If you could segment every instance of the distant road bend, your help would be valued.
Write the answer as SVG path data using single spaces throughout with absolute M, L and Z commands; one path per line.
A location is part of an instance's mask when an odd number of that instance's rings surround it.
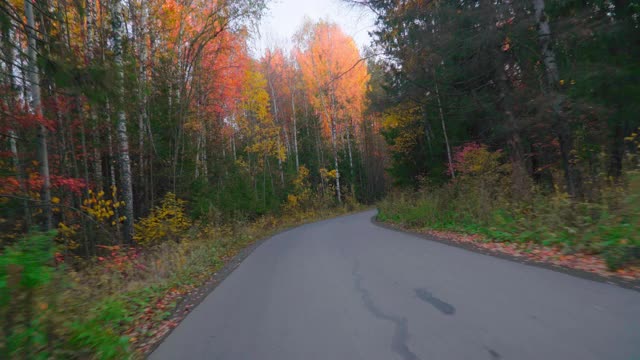
M 301 226 L 275 236 L 261 245 L 198 306 L 151 355 L 149 359 L 276 360 L 317 360 L 517 359 L 576 359 L 640 360 L 640 293 L 615 286 L 591 281 L 552 271 L 480 254 L 376 226 L 370 220 L 375 210 Z

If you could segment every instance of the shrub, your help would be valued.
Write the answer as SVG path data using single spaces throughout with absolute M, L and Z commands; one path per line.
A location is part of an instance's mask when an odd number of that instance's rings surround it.
M 46 331 L 42 319 L 46 310 L 42 306 L 38 306 L 38 293 L 52 280 L 53 240 L 55 232 L 48 233 L 37 233 L 31 234 L 21 239 L 15 244 L 5 249 L 4 253 L 0 257 L 0 314 L 3 324 L 0 332 L 4 341 L 0 342 L 0 354 L 4 354 L 3 358 L 12 358 L 22 353 L 27 357 L 46 344 Z
M 0 259 L 0 316 L 2 323 L 0 330 L 0 358 L 7 359 L 26 358 L 30 359 L 83 358 L 117 359 L 127 358 L 128 353 L 128 339 L 119 335 L 119 330 L 125 319 L 122 303 L 107 301 L 83 311 L 75 311 L 80 305 L 77 298 L 63 300 L 77 302 L 68 308 L 61 303 L 61 298 L 68 284 L 63 268 L 54 264 L 54 242 L 55 232 L 47 233 L 32 233 L 19 240 L 16 244 L 6 248 Z M 59 308 L 66 309 L 62 313 Z
M 297 174 L 293 182 L 293 192 L 287 195 L 287 200 L 284 206 L 285 212 L 294 213 L 301 209 L 310 207 L 312 193 L 311 190 L 311 186 L 309 180 L 309 170 L 304 166 L 300 166 Z
M 190 228 L 192 224 L 185 211 L 185 202 L 177 198 L 174 194 L 169 192 L 164 197 L 159 207 L 155 207 L 147 217 L 140 219 L 138 223 L 134 226 L 135 230 L 134 241 L 139 244 L 145 246 L 154 245 L 167 240 L 172 240 L 177 241 L 184 232 Z

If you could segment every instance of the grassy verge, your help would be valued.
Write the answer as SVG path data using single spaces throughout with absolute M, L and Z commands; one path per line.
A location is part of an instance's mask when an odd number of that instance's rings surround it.
M 252 222 L 241 222 L 220 226 L 195 226 L 185 235 L 173 241 L 166 241 L 145 250 L 109 247 L 110 255 L 96 259 L 81 269 L 66 269 L 64 264 L 56 264 L 55 253 L 51 240 L 54 234 L 35 234 L 24 239 L 6 250 L 0 257 L 0 316 L 4 320 L 0 335 L 0 358 L 13 359 L 121 359 L 142 357 L 150 347 L 176 324 L 173 312 L 177 304 L 187 295 L 208 281 L 213 274 L 243 249 L 255 242 L 284 229 L 305 223 L 344 214 L 358 209 L 345 207 L 296 213 L 280 217 L 266 216 Z
M 561 256 L 581 254 L 602 258 L 610 271 L 637 266 L 640 260 L 640 175 L 631 171 L 627 176 L 626 183 L 601 189 L 596 201 L 577 201 L 559 192 L 550 193 L 534 192 L 528 197 L 514 201 L 500 181 L 494 181 L 480 176 L 464 178 L 441 187 L 426 187 L 420 192 L 396 192 L 380 202 L 378 220 L 393 223 L 409 229 L 449 231 L 481 235 L 482 241 L 518 244 L 525 250 L 534 245 L 556 250 L 552 253 Z

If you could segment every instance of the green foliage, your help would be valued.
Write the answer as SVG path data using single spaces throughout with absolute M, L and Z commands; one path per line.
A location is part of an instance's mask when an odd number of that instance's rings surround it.
M 0 258 L 0 315 L 3 325 L 0 330 L 3 339 L 0 343 L 0 353 L 3 359 L 126 359 L 129 354 L 129 343 L 127 338 L 121 335 L 121 329 L 128 323 L 123 304 L 117 301 L 106 300 L 88 308 L 81 302 L 81 298 L 61 299 L 68 281 L 63 268 L 54 266 L 54 242 L 55 232 L 29 234 L 10 247 L 6 248 Z M 65 304 L 72 306 L 63 310 L 58 307 Z
M 418 194 L 401 192 L 390 195 L 379 203 L 379 220 L 399 223 L 412 228 L 424 228 L 447 229 L 481 234 L 494 241 L 519 242 L 530 242 L 559 247 L 568 253 L 577 252 L 600 254 L 612 270 L 640 260 L 640 185 L 640 174 L 636 171 L 629 171 L 625 176 L 626 183 L 613 183 L 601 189 L 598 201 L 578 201 L 559 191 L 550 194 L 537 190 L 528 201 L 513 202 L 504 196 L 505 186 L 508 182 L 508 172 L 498 176 L 496 172 L 486 172 L 488 178 L 477 173 L 473 176 L 462 175 L 453 183 L 435 187 L 424 186 Z
M 51 262 L 53 258 L 52 238 L 57 234 L 53 231 L 48 233 L 37 233 L 29 235 L 25 237 L 14 245 L 7 248 L 0 258 L 0 289 L 8 290 L 9 282 L 13 280 L 13 285 L 18 287 L 18 289 L 33 289 L 49 282 L 51 278 Z M 2 294 L 8 293 L 8 291 L 3 291 Z
M 35 298 L 39 291 L 50 283 L 52 278 L 53 240 L 55 232 L 48 233 L 36 233 L 28 235 L 21 239 L 15 244 L 5 249 L 4 253 L 0 255 L 0 317 L 4 325 L 0 330 L 5 340 L 0 343 L 0 354 L 5 354 L 10 358 L 31 353 L 31 348 L 38 348 L 45 345 L 46 331 L 43 325 L 43 314 L 37 311 Z
M 65 346 L 76 357 L 81 358 L 85 356 L 100 359 L 121 359 L 129 357 L 129 338 L 125 336 L 120 335 L 122 327 L 125 326 L 128 320 L 126 311 L 123 302 L 111 299 L 108 299 L 88 311 L 86 318 L 72 322 L 67 325 L 69 330 L 68 339 Z

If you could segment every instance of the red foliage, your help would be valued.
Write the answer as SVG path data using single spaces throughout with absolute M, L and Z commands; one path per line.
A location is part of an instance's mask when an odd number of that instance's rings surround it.
M 67 190 L 72 192 L 78 195 L 87 187 L 85 180 L 80 178 L 71 178 L 54 175 L 51 175 L 51 184 L 52 188 L 57 188 L 63 190 Z
M 64 176 L 50 175 L 50 181 L 52 189 L 58 189 L 64 191 L 70 191 L 79 195 L 87 186 L 84 179 L 63 177 Z M 0 177 L 0 193 L 9 194 L 18 194 L 20 191 L 20 184 L 16 176 Z M 29 174 L 29 177 L 26 182 L 27 188 L 32 191 L 41 191 L 44 182 L 38 173 L 33 172 Z
M 19 181 L 14 177 L 3 177 L 5 178 L 0 178 L 0 194 L 18 194 L 20 191 Z
M 470 154 L 476 152 L 480 150 L 486 149 L 485 145 L 475 142 L 469 142 L 457 147 L 454 147 L 452 161 L 453 159 L 453 171 L 458 172 L 464 171 L 468 162 L 468 158 Z M 451 168 L 447 167 L 447 174 L 451 176 Z
M 107 271 L 114 272 L 125 278 L 129 276 L 132 271 L 146 270 L 145 266 L 137 261 L 140 255 L 139 249 L 132 247 L 125 249 L 121 249 L 121 247 L 117 245 L 111 246 L 101 245 L 97 245 L 97 247 L 108 251 L 107 255 L 97 257 L 98 261 L 102 263 Z

